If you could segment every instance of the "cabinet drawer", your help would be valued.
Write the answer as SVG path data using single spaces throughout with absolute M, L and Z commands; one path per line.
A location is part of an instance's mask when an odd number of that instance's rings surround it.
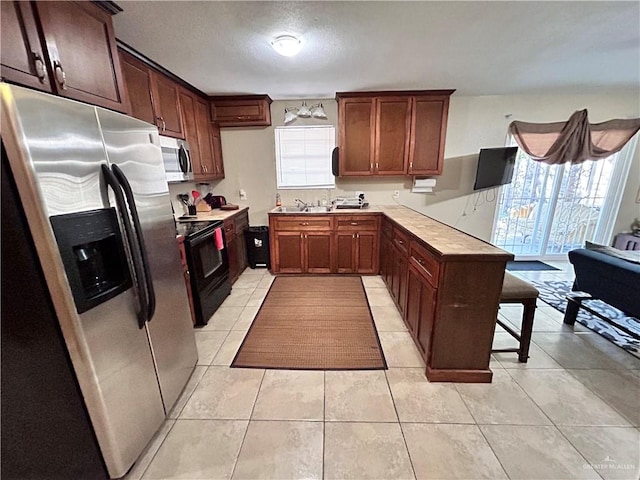
M 379 217 L 374 215 L 360 215 L 358 216 L 337 216 L 335 221 L 336 223 L 336 230 L 341 231 L 378 231 Z
M 407 257 L 409 253 L 409 240 L 407 235 L 397 228 L 393 227 L 393 235 L 392 240 L 394 245 Z
M 431 285 L 437 288 L 439 276 L 439 263 L 435 257 L 430 252 L 417 242 L 412 241 L 410 247 L 410 262 Z
M 302 231 L 313 230 L 332 230 L 332 218 L 327 216 L 305 216 L 283 216 L 275 219 L 275 226 L 276 230 Z

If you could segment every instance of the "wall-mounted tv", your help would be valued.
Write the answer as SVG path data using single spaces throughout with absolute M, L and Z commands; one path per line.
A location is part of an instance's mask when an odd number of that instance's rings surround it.
M 510 183 L 512 180 L 516 156 L 518 147 L 504 147 L 502 148 L 493 148 L 481 149 L 479 155 L 474 190 L 479 190 L 498 186 Z

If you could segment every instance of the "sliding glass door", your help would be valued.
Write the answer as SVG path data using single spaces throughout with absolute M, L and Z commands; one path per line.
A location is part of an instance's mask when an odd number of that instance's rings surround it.
M 583 246 L 586 240 L 601 243 L 608 243 L 619 205 L 635 142 L 631 142 L 623 151 L 606 159 L 595 161 L 588 161 L 578 165 L 548 165 L 532 160 L 522 150 L 518 151 L 512 183 L 502 187 L 499 197 L 492 239 L 492 243 L 513 253 L 518 257 L 547 258 L 562 256 L 570 250 Z

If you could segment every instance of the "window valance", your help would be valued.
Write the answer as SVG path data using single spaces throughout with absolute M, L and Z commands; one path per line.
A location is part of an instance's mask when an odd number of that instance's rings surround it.
M 514 137 L 518 145 L 533 159 L 549 164 L 560 164 L 567 163 L 578 164 L 588 160 L 595 160 L 605 158 L 621 150 L 624 146 L 640 129 L 640 119 L 616 119 L 591 125 L 588 120 L 588 111 L 584 109 L 573 114 L 567 122 L 543 123 L 531 123 L 519 121 L 513 121 L 509 126 L 509 131 Z

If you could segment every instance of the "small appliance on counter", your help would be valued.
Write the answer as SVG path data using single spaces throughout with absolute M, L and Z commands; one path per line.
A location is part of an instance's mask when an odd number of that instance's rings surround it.
M 227 202 L 224 196 L 216 195 L 214 195 L 210 193 L 209 193 L 204 197 L 204 201 L 212 208 L 220 208 L 227 204 Z

